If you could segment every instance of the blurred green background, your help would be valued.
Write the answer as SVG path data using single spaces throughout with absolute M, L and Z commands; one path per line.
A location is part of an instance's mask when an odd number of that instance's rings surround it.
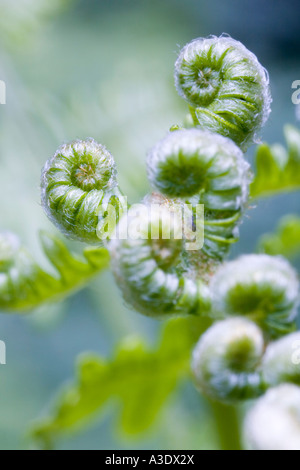
M 270 143 L 283 142 L 282 126 L 287 122 L 295 124 L 295 107 L 291 101 L 291 83 L 300 78 L 299 1 L 250 0 L 209 0 L 159 0 L 106 0 L 0 0 L 0 79 L 7 83 L 7 104 L 0 106 L 0 173 L 1 209 L 0 229 L 15 231 L 42 264 L 46 265 L 38 243 L 38 231 L 41 227 L 55 232 L 40 207 L 39 178 L 42 165 L 63 141 L 91 136 L 108 147 L 117 161 L 121 186 L 132 202 L 136 202 L 149 190 L 145 167 L 145 153 L 172 125 L 181 123 L 187 107 L 177 95 L 173 82 L 173 70 L 177 52 L 187 42 L 196 37 L 225 32 L 240 40 L 257 55 L 270 74 L 273 98 L 273 113 L 261 137 Z M 74 360 L 82 351 L 96 351 L 107 356 L 123 336 L 139 334 L 152 343 L 157 336 L 158 324 L 125 308 L 109 272 L 93 282 L 87 289 L 61 304 L 43 308 L 28 317 L 0 315 L 0 338 L 7 344 L 7 365 L 0 368 L 0 449 L 18 449 L 27 447 L 26 432 L 31 421 L 39 416 L 61 385 L 73 376 Z M 63 444 L 65 449 L 124 449 L 128 448 L 177 449 L 215 448 L 217 444 L 213 423 L 206 405 L 190 384 L 174 395 L 158 423 L 138 441 L 122 435 L 115 428 L 115 411 L 108 411 L 100 423 Z M 241 229 L 241 240 L 233 250 L 232 256 L 253 251 L 261 234 L 272 231 L 283 213 L 299 213 L 299 194 L 291 194 L 261 201 L 255 210 L 250 210 Z M 249 158 L 254 156 L 251 148 Z

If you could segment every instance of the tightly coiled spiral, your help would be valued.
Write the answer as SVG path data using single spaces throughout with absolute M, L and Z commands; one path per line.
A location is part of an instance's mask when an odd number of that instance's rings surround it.
M 258 401 L 248 414 L 245 423 L 245 428 L 244 432 L 246 442 L 250 449 L 267 451 L 272 450 L 300 450 L 300 388 L 295 385 L 289 384 L 283 384 L 270 390 L 262 397 Z
M 196 39 L 186 45 L 180 53 L 175 66 L 175 85 L 180 95 L 190 104 L 195 122 L 200 127 L 230 138 L 244 149 L 254 140 L 258 131 L 265 123 L 270 113 L 271 97 L 269 87 L 269 80 L 267 72 L 260 64 L 254 54 L 247 50 L 243 44 L 229 37 L 224 36 L 218 37 L 212 37 Z
M 238 400 L 242 400 L 257 397 L 262 391 L 261 377 L 258 369 L 264 350 L 264 339 L 261 331 L 255 324 L 244 318 L 237 317 L 219 322 L 213 325 L 200 339 L 194 351 L 193 355 L 192 368 L 196 383 L 197 388 L 211 398 L 218 401 L 231 403 Z
M 228 263 L 219 268 L 212 280 L 210 285 L 212 296 L 212 311 L 215 316 L 221 318 L 229 316 L 245 316 L 255 322 L 271 337 L 276 337 L 287 333 L 293 330 L 299 302 L 299 284 L 297 274 L 291 266 L 284 258 L 265 255 L 245 255 L 234 261 Z
M 181 256 L 184 249 L 184 241 L 182 233 L 182 224 L 181 213 L 177 206 L 167 205 L 139 205 L 138 211 L 134 206 L 122 218 L 118 227 L 119 236 L 109 242 L 109 247 L 112 263 L 112 267 L 116 280 L 123 294 L 125 301 L 139 312 L 149 316 L 161 317 L 170 314 L 196 314 L 207 312 L 210 306 L 210 298 L 207 286 L 201 279 L 195 280 L 189 277 L 182 264 Z M 119 233 L 123 234 L 122 239 Z M 138 233 L 134 230 L 138 228 Z
M 179 198 L 194 205 L 203 203 L 205 212 L 204 237 L 205 241 L 203 251 L 207 256 L 220 259 L 224 258 L 233 242 L 237 241 L 238 235 L 238 223 L 248 199 L 250 178 L 250 167 L 243 157 L 241 150 L 230 140 L 219 135 L 197 129 L 179 130 L 171 132 L 150 151 L 147 158 L 148 177 L 153 187 L 168 197 Z
M 113 157 L 104 146 L 99 144 L 92 138 L 84 141 L 78 140 L 61 146 L 52 158 L 48 160 L 42 172 L 41 184 L 42 196 L 42 205 L 48 217 L 66 237 L 92 244 L 101 242 L 100 234 L 105 229 L 108 205 L 114 206 L 117 216 L 125 209 L 124 197 L 117 184 L 115 163 Z
M 262 367 L 264 381 L 268 387 L 273 387 L 282 383 L 293 383 L 300 386 L 300 332 L 295 332 L 280 339 L 270 344 L 267 348 L 264 357 Z

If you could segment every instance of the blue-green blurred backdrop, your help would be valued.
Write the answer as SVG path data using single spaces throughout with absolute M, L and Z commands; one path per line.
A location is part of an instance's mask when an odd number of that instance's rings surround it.
M 38 244 L 37 232 L 41 228 L 54 229 L 44 215 L 40 205 L 39 190 L 40 171 L 45 161 L 63 141 L 91 136 L 107 146 L 115 157 L 118 164 L 121 186 L 132 202 L 137 201 L 149 190 L 145 168 L 145 153 L 173 124 L 181 123 L 187 107 L 177 95 L 173 83 L 173 66 L 179 48 L 195 37 L 225 32 L 240 40 L 257 55 L 270 74 L 273 97 L 273 113 L 261 137 L 269 142 L 283 142 L 282 126 L 285 122 L 295 123 L 295 108 L 291 101 L 291 83 L 300 78 L 299 2 L 282 0 L 209 0 L 108 0 L 0 0 L 0 78 L 7 84 L 7 104 L 0 106 L 0 186 L 1 208 L 0 228 L 17 232 L 39 261 L 46 266 Z M 88 350 L 108 354 L 119 339 L 127 335 L 140 334 L 150 342 L 155 341 L 158 325 L 125 308 L 109 273 L 92 282 L 90 287 L 62 304 L 44 308 L 28 317 L 0 315 L 0 338 L 7 344 L 7 366 L 0 366 L 0 449 L 16 449 L 28 446 L 25 434 L 31 421 L 40 415 L 62 383 L 72 378 L 75 358 L 80 353 Z M 217 445 L 212 422 L 206 407 L 192 387 L 188 385 L 173 397 L 162 417 L 152 430 L 137 442 L 120 435 L 113 424 L 116 411 L 109 410 L 101 422 L 88 431 L 65 442 L 64 449 L 111 449 L 134 448 L 178 449 L 211 448 Z M 294 194 L 265 200 L 254 210 L 250 210 L 241 230 L 241 241 L 234 249 L 233 255 L 254 250 L 260 234 L 274 229 L 279 218 L 286 213 L 299 213 L 299 195 Z

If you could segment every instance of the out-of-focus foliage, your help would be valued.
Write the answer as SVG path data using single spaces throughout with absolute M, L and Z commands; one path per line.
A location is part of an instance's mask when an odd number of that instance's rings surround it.
M 33 432 L 34 438 L 42 448 L 51 448 L 58 439 L 79 429 L 97 416 L 105 405 L 112 400 L 116 400 L 121 408 L 121 427 L 128 434 L 137 434 L 143 432 L 154 422 L 170 395 L 179 383 L 190 375 L 190 363 L 191 349 L 203 331 L 209 324 L 196 318 L 170 320 L 165 327 L 161 340 L 157 348 L 153 350 L 149 350 L 142 341 L 130 339 L 122 342 L 118 347 L 111 360 L 107 361 L 97 355 L 89 354 L 81 357 L 78 364 L 77 381 L 62 393 L 51 416 L 36 425 Z
M 73 2 L 75 0 L 18 0 L 14 2 L 10 0 L 0 0 L 0 8 L 1 12 L 0 19 L 0 37 L 6 44 L 13 45 L 17 45 L 29 39 L 30 35 L 42 27 L 43 21 L 59 12 Z
M 282 255 L 288 258 L 294 258 L 300 255 L 300 217 L 296 215 L 289 215 L 284 217 L 283 217 L 279 223 L 275 233 L 266 234 L 261 237 L 258 247 L 259 251 L 271 255 Z
M 278 144 L 271 146 L 264 144 L 260 145 L 257 150 L 255 162 L 256 170 L 256 176 L 251 187 L 251 194 L 253 198 L 271 196 L 277 193 L 296 190 L 300 189 L 300 133 L 298 129 L 288 124 L 284 129 L 285 138 L 287 143 L 287 149 Z
M 54 276 L 41 269 L 26 249 L 22 247 L 18 249 L 9 261 L 8 265 L 0 268 L 0 308 L 5 311 L 14 312 L 18 311 L 22 312 L 31 310 L 48 301 L 57 301 L 69 294 L 81 288 L 85 285 L 98 273 L 109 266 L 109 256 L 108 252 L 105 248 L 93 247 L 84 248 L 82 258 L 72 254 L 61 240 L 42 231 L 40 237 L 43 250 L 56 272 Z

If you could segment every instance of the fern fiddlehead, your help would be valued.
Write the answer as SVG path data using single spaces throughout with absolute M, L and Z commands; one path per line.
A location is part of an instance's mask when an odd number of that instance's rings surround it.
M 237 317 L 219 322 L 213 325 L 200 339 L 194 351 L 193 356 L 192 367 L 196 383 L 199 390 L 215 400 L 229 403 L 240 400 L 253 398 L 262 393 L 262 382 L 259 367 L 264 351 L 264 339 L 261 331 L 254 323 L 244 318 Z
M 109 266 L 109 256 L 106 248 L 85 248 L 82 257 L 71 254 L 63 242 L 49 234 L 42 232 L 40 236 L 43 249 L 57 275 L 51 275 L 39 266 L 25 248 L 21 246 L 18 240 L 14 235 L 5 233 L 0 236 L 0 310 L 10 312 L 24 312 L 32 310 L 46 302 L 55 301 L 81 288 L 97 274 Z
M 127 215 L 122 218 L 118 226 L 119 233 L 130 227 L 139 226 L 139 232 L 138 237 L 132 232 L 122 238 L 118 237 L 110 241 L 109 246 L 112 262 L 112 267 L 117 282 L 127 303 L 134 307 L 137 311 L 146 315 L 160 317 L 170 314 L 196 314 L 207 312 L 210 306 L 210 298 L 208 289 L 205 283 L 200 279 L 194 280 L 184 270 L 182 263 L 181 255 L 184 250 L 184 241 L 182 237 L 182 222 L 180 210 L 171 204 L 153 206 L 145 204 L 138 212 L 134 207 L 130 209 Z
M 260 64 L 254 54 L 249 51 L 239 42 L 229 37 L 223 36 L 219 37 L 211 36 L 212 37 L 195 39 L 184 47 L 180 53 L 175 66 L 175 84 L 179 94 L 191 105 L 191 112 L 196 125 L 203 129 L 206 129 L 230 138 L 244 149 L 252 142 L 261 126 L 265 123 L 270 113 L 271 98 L 269 88 L 269 79 L 266 71 Z
M 221 266 L 213 278 L 210 285 L 212 296 L 212 311 L 215 316 L 223 318 L 229 316 L 245 316 L 254 321 L 271 337 L 276 337 L 290 332 L 295 328 L 294 321 L 296 317 L 299 300 L 299 284 L 297 274 L 288 262 L 283 258 L 264 255 L 245 255 L 236 260 Z
M 295 332 L 284 337 L 268 345 L 264 357 L 262 367 L 264 381 L 268 387 L 276 386 L 282 383 L 291 383 L 300 386 L 300 332 Z
M 231 403 L 258 397 L 268 389 L 283 384 L 288 384 L 300 385 L 300 332 L 293 333 L 270 343 L 265 348 L 265 338 L 261 329 L 253 322 L 246 318 L 236 316 L 216 323 L 209 328 L 199 340 L 193 352 L 192 368 L 197 388 L 211 399 L 224 403 Z
M 271 389 L 262 397 L 258 401 L 248 414 L 245 423 L 244 432 L 246 443 L 251 450 L 300 450 L 300 388 L 291 384 L 283 384 L 279 386 Z
M 47 215 L 57 228 L 67 237 L 91 244 L 98 244 L 102 241 L 99 236 L 106 223 L 108 205 L 115 207 L 117 214 L 121 214 L 126 207 L 126 202 L 117 182 L 116 166 L 113 157 L 104 146 L 99 144 L 93 138 L 84 141 L 78 140 L 61 146 L 52 158 L 48 160 L 43 170 L 41 181 L 42 204 Z
M 168 197 L 179 198 L 192 204 L 203 204 L 205 212 L 203 253 L 212 258 L 223 259 L 227 253 L 231 244 L 238 239 L 238 224 L 248 198 L 250 177 L 250 167 L 243 157 L 241 150 L 231 141 L 225 137 L 196 129 L 189 130 L 180 130 L 169 133 L 166 138 L 159 142 L 148 155 L 147 161 L 148 175 L 150 182 L 155 188 Z

